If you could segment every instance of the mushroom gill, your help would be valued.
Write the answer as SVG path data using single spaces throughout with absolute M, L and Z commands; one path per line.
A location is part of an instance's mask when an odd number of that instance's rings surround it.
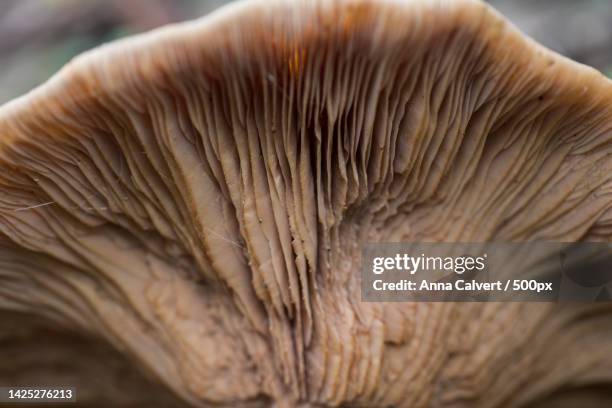
M 359 252 L 364 242 L 419 241 L 612 241 L 612 84 L 596 71 L 552 53 L 522 35 L 491 8 L 475 0 L 445 1 L 304 1 L 238 2 L 198 21 L 167 27 L 85 53 L 39 89 L 0 108 L 0 310 L 43 317 L 73 337 L 75 332 L 110 344 L 141 370 L 193 406 L 223 405 L 444 407 L 449 406 L 529 406 L 584 387 L 612 385 L 612 307 L 608 304 L 565 305 L 518 303 L 364 303 L 360 301 Z M 65 348 L 66 362 L 78 359 L 79 348 Z M 25 341 L 21 353 L 34 346 Z

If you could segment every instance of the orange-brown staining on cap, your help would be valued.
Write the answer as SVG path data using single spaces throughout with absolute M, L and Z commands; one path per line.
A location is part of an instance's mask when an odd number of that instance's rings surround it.
M 307 53 L 306 49 L 295 49 L 292 54 L 289 58 L 288 63 L 289 72 L 292 78 L 296 78 L 300 76 L 300 74 L 303 70 L 306 63 L 306 53 Z
M 254 406 L 521 406 L 547 397 L 573 382 L 612 381 L 609 308 L 564 308 L 528 304 L 360 303 L 359 257 L 364 242 L 519 240 L 612 240 L 611 180 L 612 86 L 597 73 L 547 52 L 525 38 L 483 4 L 472 0 L 412 2 L 343 0 L 334 2 L 250 2 L 206 20 L 157 32 L 97 51 L 75 62 L 51 84 L 0 111 L 0 280 L 0 308 L 48 315 L 74 330 L 86 331 L 115 346 L 189 405 Z
M 373 2 L 359 2 L 350 4 L 344 7 L 338 7 L 337 16 L 341 18 L 340 25 L 342 33 L 346 35 L 354 33 L 356 28 L 366 27 L 376 20 L 376 18 L 382 14 L 380 8 Z

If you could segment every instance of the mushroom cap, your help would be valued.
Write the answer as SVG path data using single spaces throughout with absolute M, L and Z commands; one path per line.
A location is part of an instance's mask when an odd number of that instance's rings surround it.
M 108 341 L 190 404 L 256 405 L 274 401 L 281 406 L 359 404 L 367 406 L 526 405 L 567 387 L 612 381 L 609 307 L 587 305 L 561 308 L 548 304 L 360 303 L 359 256 L 364 242 L 419 241 L 612 240 L 612 83 L 596 71 L 555 54 L 525 37 L 486 4 L 473 0 L 446 1 L 350 0 L 332 1 L 239 1 L 197 21 L 174 25 L 107 45 L 78 57 L 43 86 L 0 108 L 0 279 L 0 308 L 37 314 Z

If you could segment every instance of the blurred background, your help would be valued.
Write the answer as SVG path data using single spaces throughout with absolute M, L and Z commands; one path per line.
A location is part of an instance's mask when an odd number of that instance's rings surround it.
M 74 56 L 97 45 L 125 36 L 144 31 L 169 23 L 196 18 L 228 2 L 228 0 L 0 0 L 0 104 L 26 92 L 43 82 Z M 488 0 L 491 4 L 517 25 L 520 29 L 547 46 L 573 59 L 593 66 L 612 78 L 612 0 Z

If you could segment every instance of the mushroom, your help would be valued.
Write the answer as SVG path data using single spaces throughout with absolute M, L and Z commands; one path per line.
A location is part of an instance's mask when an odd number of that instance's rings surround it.
M 298 406 L 528 406 L 572 395 L 582 403 L 610 395 L 588 391 L 612 383 L 612 309 L 609 304 L 562 305 L 521 303 L 361 303 L 358 266 L 361 246 L 367 242 L 415 241 L 610 241 L 612 237 L 612 83 L 594 70 L 566 59 L 526 38 L 486 4 L 473 0 L 447 1 L 352 0 L 307 2 L 237 2 L 197 21 L 175 25 L 105 46 L 76 58 L 46 84 L 0 108 L 0 307 L 3 311 L 48 321 L 57 339 L 79 337 L 79 347 L 57 347 L 67 366 L 78 366 L 79 352 L 106 341 L 150 380 L 158 381 L 191 406 Z M 37 344 L 23 342 L 21 353 L 29 353 Z

